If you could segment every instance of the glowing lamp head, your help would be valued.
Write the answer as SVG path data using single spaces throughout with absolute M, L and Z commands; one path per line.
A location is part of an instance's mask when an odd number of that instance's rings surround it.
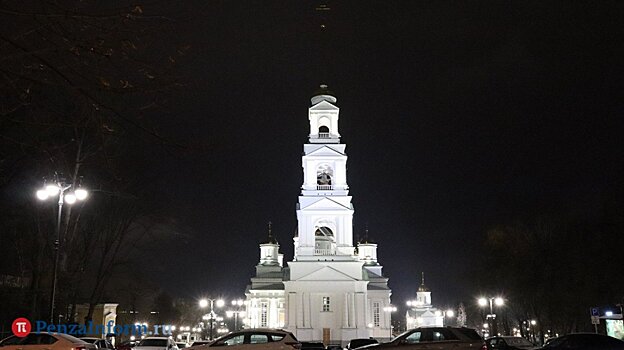
M 224 300 L 220 299 L 216 301 L 216 306 L 219 307 L 223 307 L 225 304 Z
M 60 190 L 60 188 L 56 185 L 51 184 L 46 186 L 45 189 L 49 196 L 54 196 L 58 194 Z
M 495 298 L 494 302 L 496 306 L 502 306 L 504 303 L 504 299 L 499 297 Z
M 454 315 L 455 315 L 453 310 L 447 310 L 446 312 L 446 316 L 449 317 L 454 317 Z
M 233 311 L 226 311 L 226 316 L 230 318 L 233 317 L 234 313 Z
M 45 190 L 38 190 L 36 193 L 37 198 L 40 200 L 45 200 L 50 197 L 49 196 L 48 192 L 44 189 Z
M 536 320 L 531 320 L 530 324 L 531 322 L 531 325 L 536 325 L 537 321 L 536 323 Z
M 478 301 L 479 306 L 486 306 L 488 302 L 486 298 L 479 298 Z
M 199 302 L 199 306 L 202 308 L 204 308 L 208 306 L 208 300 L 204 299 L 201 299 Z
M 88 196 L 88 191 L 84 189 L 80 188 L 74 192 L 74 193 L 77 199 L 80 200 L 85 200 Z
M 438 317 L 442 316 L 442 315 L 441 311 L 435 311 L 435 316 Z
M 77 199 L 75 195 L 76 194 L 70 193 L 64 196 L 64 202 L 69 204 L 73 204 L 75 203 Z

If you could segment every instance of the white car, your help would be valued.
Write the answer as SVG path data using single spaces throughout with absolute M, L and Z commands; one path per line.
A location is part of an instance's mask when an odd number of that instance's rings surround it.
M 301 344 L 291 332 L 278 329 L 247 329 L 240 331 L 231 333 L 220 338 L 209 344 L 190 347 L 184 350 L 212 350 L 211 347 L 216 347 L 225 346 L 230 350 L 301 350 Z
M 137 346 L 132 349 L 135 350 L 179 350 L 179 349 L 175 342 L 172 338 L 166 337 L 146 337 L 139 342 Z

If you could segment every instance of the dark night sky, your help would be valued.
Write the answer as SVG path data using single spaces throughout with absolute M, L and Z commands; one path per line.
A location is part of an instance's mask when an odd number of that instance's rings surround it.
M 181 69 L 190 82 L 170 100 L 170 113 L 162 118 L 159 126 L 173 137 L 204 142 L 210 145 L 208 152 L 184 156 L 157 155 L 150 159 L 149 171 L 166 194 L 171 213 L 185 228 L 182 235 L 162 253 L 176 258 L 158 259 L 153 276 L 174 286 L 180 296 L 195 297 L 202 293 L 241 297 L 259 258 L 258 242 L 266 235 L 266 222 L 271 220 L 287 260 L 291 259 L 297 197 L 302 181 L 301 152 L 308 133 L 307 110 L 311 93 L 323 82 L 338 96 L 342 141 L 347 144 L 349 183 L 355 209 L 355 232 L 361 234 L 368 223 L 371 237 L 379 243 L 379 259 L 394 291 L 393 302 L 399 305 L 415 294 L 421 271 L 425 271 L 435 303 L 454 303 L 480 291 L 467 289 L 466 273 L 479 256 L 479 244 L 485 229 L 554 207 L 581 212 L 595 211 L 604 195 L 622 188 L 622 122 L 623 2 L 607 1 L 566 2 L 548 1 L 473 1 L 331 2 L 324 22 L 311 1 L 197 1 L 178 3 L 169 11 L 180 24 L 175 32 L 163 34 L 163 44 L 176 40 L 192 47 Z

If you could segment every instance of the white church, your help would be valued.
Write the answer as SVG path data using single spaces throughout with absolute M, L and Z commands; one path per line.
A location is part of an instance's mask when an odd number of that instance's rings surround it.
M 336 105 L 337 98 L 328 90 L 325 84 L 312 96 L 308 115 L 310 127 L 309 140 L 304 146 L 304 152 L 302 157 L 303 183 L 296 210 L 298 224 L 294 239 L 294 257 L 284 265 L 278 242 L 272 236 L 270 224 L 268 239 L 260 245 L 260 260 L 256 268 L 256 273 L 246 291 L 246 303 L 247 311 L 244 321 L 247 328 L 283 328 L 289 330 L 301 341 L 321 341 L 327 344 L 346 344 L 350 339 L 371 337 L 381 340 L 389 340 L 392 335 L 390 313 L 383 310 L 390 306 L 391 291 L 388 286 L 388 279 L 382 275 L 382 267 L 377 260 L 377 244 L 366 240 L 354 244 L 352 223 L 354 211 L 347 181 L 345 144 L 341 143 L 338 125 L 339 109 Z

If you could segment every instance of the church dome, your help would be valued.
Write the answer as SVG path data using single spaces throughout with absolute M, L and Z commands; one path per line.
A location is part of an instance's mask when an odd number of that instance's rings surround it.
M 358 243 L 361 244 L 376 244 L 376 242 L 369 238 L 367 237 L 363 237 L 365 238 L 361 238 Z
M 329 90 L 327 85 L 323 84 L 321 84 L 319 88 L 313 94 L 311 98 L 311 102 L 313 106 L 323 101 L 327 101 L 331 103 L 336 103 L 337 99 L 332 91 Z
M 260 242 L 262 243 L 259 244 L 278 244 L 277 240 L 276 240 L 272 234 L 272 224 L 270 221 L 268 224 L 268 235 L 266 239 Z

